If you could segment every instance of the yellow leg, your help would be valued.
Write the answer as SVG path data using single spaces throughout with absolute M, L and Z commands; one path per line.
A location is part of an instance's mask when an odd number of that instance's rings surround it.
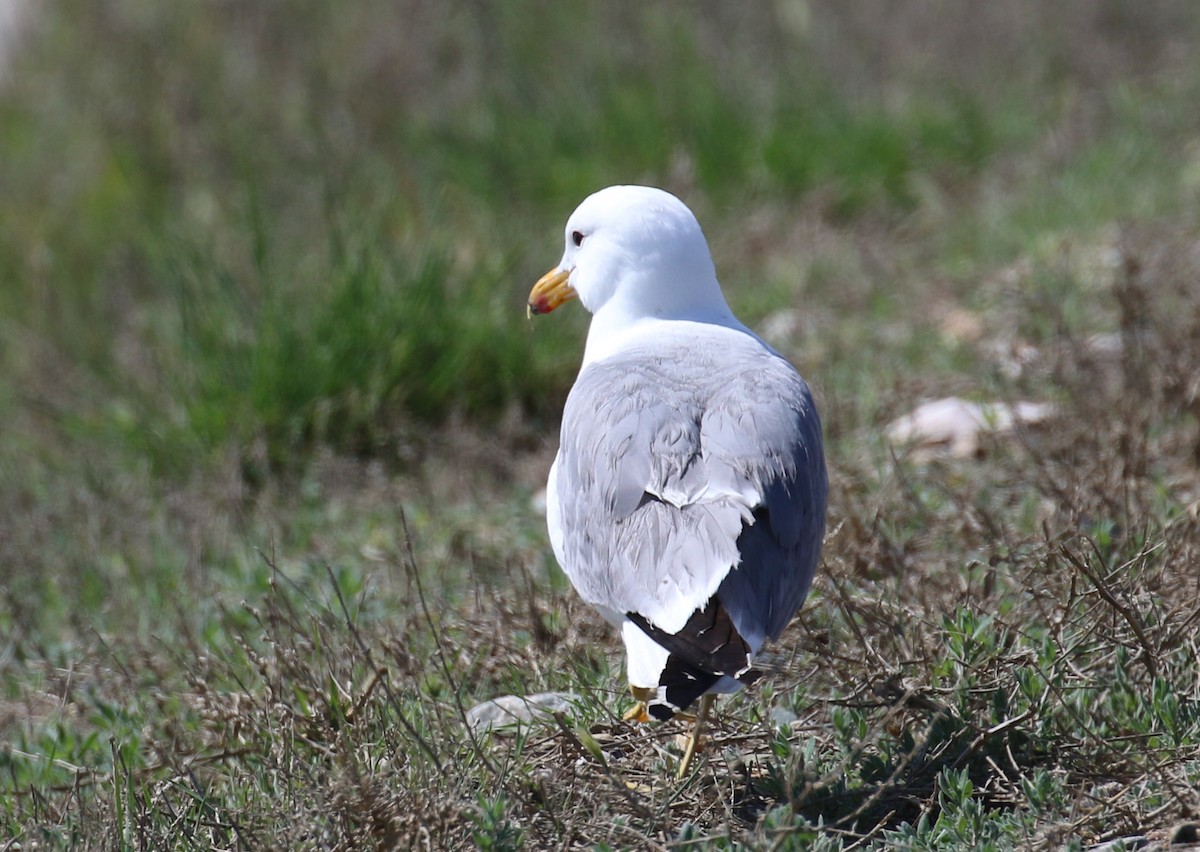
M 654 690 L 647 688 L 630 685 L 630 691 L 635 700 L 635 704 L 621 716 L 624 721 L 632 721 L 642 723 L 651 721 L 646 704 L 654 694 Z
M 708 693 L 702 696 L 699 709 L 696 717 L 691 736 L 688 741 L 686 749 L 678 771 L 677 778 L 681 780 L 686 776 L 697 750 L 702 736 L 704 723 L 711 706 L 715 698 L 714 694 Z

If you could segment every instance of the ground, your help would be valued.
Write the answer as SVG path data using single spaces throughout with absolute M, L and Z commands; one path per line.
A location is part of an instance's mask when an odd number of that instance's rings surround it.
M 1200 113 L 1200 18 L 1189 3 L 999 0 L 986 7 L 856 2 L 531 4 L 241 3 L 53 0 L 16 6 L 0 54 L 0 816 L 7 848 L 1075 848 L 1138 835 L 1163 844 L 1200 813 L 1200 614 Z M 790 358 L 812 384 L 823 417 L 831 474 L 829 531 L 819 577 L 801 614 L 765 660 L 771 675 L 718 706 L 712 737 L 694 773 L 676 782 L 679 724 L 630 726 L 618 637 L 572 593 L 550 554 L 538 501 L 587 320 L 576 304 L 530 326 L 523 313 L 528 286 L 561 255 L 562 222 L 585 193 L 621 181 L 671 188 L 697 211 L 734 310 Z M 968 455 L 888 443 L 887 425 L 925 401 L 1048 403 L 1048 420 L 982 439 Z M 573 691 L 578 709 L 516 735 L 471 735 L 464 711 L 497 694 Z

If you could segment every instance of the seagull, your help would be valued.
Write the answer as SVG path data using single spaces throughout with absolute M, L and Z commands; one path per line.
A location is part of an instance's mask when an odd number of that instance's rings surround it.
M 528 299 L 528 315 L 548 313 L 576 298 L 592 315 L 580 372 L 565 404 L 558 452 L 547 483 L 547 523 L 552 550 L 579 595 L 620 631 L 627 654 L 627 678 L 636 703 L 624 718 L 643 722 L 683 717 L 698 698 L 701 702 L 678 774 L 682 779 L 691 765 L 714 694 L 733 693 L 762 675 L 753 662 L 764 642 L 777 639 L 804 601 L 816 571 L 824 534 L 828 485 L 819 417 L 808 386 L 790 363 L 735 317 L 722 294 L 708 245 L 697 219 L 684 203 L 663 189 L 614 185 L 588 196 L 567 220 L 562 260 L 535 284 Z

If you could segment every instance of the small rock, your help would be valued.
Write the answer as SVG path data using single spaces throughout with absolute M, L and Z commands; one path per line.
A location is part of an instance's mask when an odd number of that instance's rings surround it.
M 1095 846 L 1088 847 L 1087 852 L 1132 852 L 1132 850 L 1137 850 L 1146 848 L 1150 841 L 1146 836 L 1140 835 L 1115 839 Z
M 551 719 L 555 713 L 571 714 L 582 699 L 577 694 L 566 692 L 551 692 L 524 696 L 508 695 L 495 698 L 477 705 L 469 710 L 466 715 L 467 723 L 474 733 L 481 733 L 491 730 L 497 733 L 511 732 L 519 726 L 545 722 Z
M 952 397 L 921 404 L 909 414 L 894 421 L 887 428 L 888 439 L 895 445 L 915 444 L 915 456 L 919 460 L 942 454 L 958 457 L 969 457 L 978 454 L 982 434 L 1003 435 L 1013 432 L 1018 424 L 1036 424 L 1049 418 L 1054 412 L 1053 406 L 1043 403 L 1026 402 L 1008 403 L 974 403 Z
M 769 718 L 772 725 L 776 728 L 782 729 L 790 727 L 800 719 L 797 714 L 785 708 L 776 706 L 772 708 Z

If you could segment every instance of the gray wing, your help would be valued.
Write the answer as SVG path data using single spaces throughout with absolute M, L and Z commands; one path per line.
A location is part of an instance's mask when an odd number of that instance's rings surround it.
M 813 577 L 823 536 L 827 485 L 819 421 L 807 386 L 789 364 L 748 334 L 715 344 L 632 352 L 585 367 L 567 401 L 550 497 L 551 536 L 561 564 L 583 598 L 612 616 L 635 612 L 666 633 L 676 633 L 717 592 L 741 634 L 755 650 L 766 636 L 776 637 L 803 601 Z

